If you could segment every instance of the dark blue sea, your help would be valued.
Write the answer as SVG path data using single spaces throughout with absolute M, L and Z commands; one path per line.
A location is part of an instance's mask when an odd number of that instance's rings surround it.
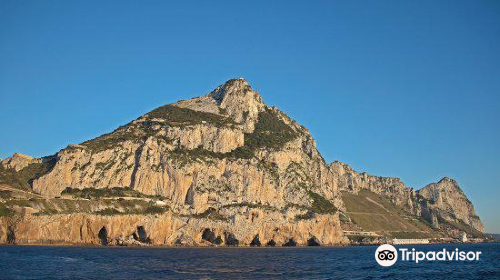
M 402 247 L 424 251 L 438 251 L 444 248 L 448 250 L 482 251 L 479 261 L 438 261 L 408 262 L 398 260 L 392 267 L 380 267 L 373 257 L 377 246 L 345 247 L 305 247 L 267 248 L 169 248 L 91 247 L 39 246 L 0 246 L 0 279 L 7 279 L 142 279 L 404 279 L 408 280 L 425 279 L 500 279 L 500 243 L 480 244 L 417 245 Z

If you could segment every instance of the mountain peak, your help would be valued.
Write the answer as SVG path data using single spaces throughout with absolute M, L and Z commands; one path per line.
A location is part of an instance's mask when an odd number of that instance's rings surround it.
M 238 99 L 247 97 L 246 99 L 252 98 L 260 103 L 262 102 L 261 98 L 259 94 L 253 90 L 249 83 L 243 78 L 234 78 L 236 79 L 231 79 L 227 81 L 223 84 L 218 86 L 217 88 L 207 95 L 216 101 L 220 105 L 222 105 L 226 99 Z
M 437 183 L 442 183 L 449 182 L 454 184 L 457 185 L 456 181 L 453 179 L 448 177 L 444 177 Z
M 9 168 L 15 170 L 16 172 L 21 170 L 25 167 L 34 162 L 39 162 L 40 160 L 39 159 L 35 159 L 29 156 L 17 153 L 13 153 L 12 157 L 4 159 L 0 163 L 4 168 Z
M 244 78 L 239 78 L 235 79 L 232 79 L 219 86 L 206 96 L 215 101 L 223 111 L 227 113 L 235 122 L 244 124 L 245 131 L 253 131 L 254 124 L 258 117 L 259 112 L 262 111 L 265 106 L 259 93 L 253 90 L 249 83 Z

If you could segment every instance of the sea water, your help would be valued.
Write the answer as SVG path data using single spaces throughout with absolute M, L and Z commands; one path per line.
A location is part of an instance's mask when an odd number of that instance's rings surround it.
M 481 251 L 480 259 L 476 261 L 424 261 L 418 262 L 398 261 L 391 267 L 380 267 L 374 257 L 377 246 L 326 247 L 223 248 L 173 248 L 151 247 L 85 247 L 63 246 L 0 246 L 0 279 L 159 279 L 404 279 L 408 280 L 423 279 L 500 279 L 500 243 L 483 243 L 479 244 L 405 245 L 396 248 L 415 248 L 419 251 L 438 251 L 442 250 Z

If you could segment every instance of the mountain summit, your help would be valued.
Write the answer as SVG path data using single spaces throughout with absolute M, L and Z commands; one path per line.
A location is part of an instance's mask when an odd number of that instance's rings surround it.
M 195 245 L 328 245 L 349 243 L 340 226 L 366 230 L 350 211 L 343 199 L 341 191 L 349 195 L 356 195 L 364 190 L 386 197 L 398 209 L 417 219 L 423 217 L 424 210 L 432 211 L 429 221 L 436 218 L 451 219 L 443 211 L 459 213 L 462 218 L 473 212 L 473 208 L 464 209 L 448 208 L 449 200 L 433 206 L 415 198 L 399 179 L 389 179 L 357 173 L 343 163 L 326 164 L 308 131 L 277 108 L 266 105 L 259 94 L 243 78 L 229 80 L 206 95 L 159 107 L 109 133 L 79 144 L 70 145 L 56 154 L 42 159 L 19 159 L 19 155 L 1 162 L 0 180 L 9 186 L 7 190 L 20 189 L 14 194 L 26 199 L 18 208 L 3 206 L 11 218 L 3 218 L 0 233 L 4 241 L 21 243 L 49 241 L 68 243 Z M 481 224 L 464 219 L 453 220 L 482 231 Z M 420 230 L 437 237 L 437 230 L 423 224 Z M 381 235 L 398 236 L 383 229 Z M 422 191 L 422 198 L 428 199 Z

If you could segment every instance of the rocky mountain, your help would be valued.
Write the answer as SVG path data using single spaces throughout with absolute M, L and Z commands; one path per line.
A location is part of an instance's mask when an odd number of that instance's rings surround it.
M 49 170 L 29 180 L 34 192 L 46 198 L 68 197 L 79 191 L 89 193 L 108 190 L 127 189 L 152 200 L 156 198 L 165 204 L 165 214 L 157 222 L 178 225 L 171 235 L 151 239 L 154 244 L 183 244 L 198 245 L 239 241 L 248 246 L 256 237 L 262 245 L 268 243 L 280 245 L 290 242 L 304 245 L 311 240 L 318 244 L 329 245 L 346 242 L 339 225 L 338 212 L 343 206 L 335 179 L 318 151 L 309 132 L 282 112 L 263 103 L 260 95 L 243 79 L 233 79 L 204 96 L 162 106 L 107 134 L 77 145 L 70 145 L 53 156 Z M 28 225 L 44 224 L 45 215 L 29 216 L 25 228 L 22 221 L 10 225 L 18 243 L 33 240 L 51 240 L 50 234 Z M 68 216 L 60 215 L 49 219 L 60 235 L 56 239 L 68 242 L 88 242 L 83 233 L 75 240 L 66 228 Z M 107 230 L 109 239 L 116 240 L 133 235 L 133 231 L 116 230 L 110 221 Z M 129 218 L 121 217 L 110 217 L 120 225 Z M 212 232 L 216 237 L 205 239 L 203 232 Z M 131 210 L 115 209 L 118 214 L 125 214 Z M 92 217 L 84 217 L 85 221 L 94 221 Z M 89 232 L 100 231 L 96 227 Z M 92 206 L 99 211 L 107 210 Z
M 446 177 L 442 179 L 437 183 L 432 183 L 418 190 L 406 186 L 399 178 L 374 176 L 366 173 L 359 173 L 355 171 L 347 164 L 336 161 L 329 165 L 338 181 L 339 190 L 351 193 L 356 194 L 363 190 L 367 190 L 387 198 L 394 204 L 400 207 L 410 214 L 425 219 L 433 228 L 445 230 L 448 235 L 457 236 L 461 230 L 474 235 L 481 235 L 484 229 L 483 225 L 476 213 L 472 204 L 461 189 L 455 180 Z
M 460 229 L 460 227 L 456 224 L 461 224 L 470 227 L 474 230 L 481 232 L 484 232 L 484 227 L 476 213 L 471 201 L 468 199 L 455 180 L 445 177 L 438 182 L 430 184 L 418 191 L 419 196 L 422 200 L 423 215 L 429 215 L 431 220 L 434 221 L 450 224 Z
M 40 163 L 42 159 L 35 159 L 29 156 L 20 154 L 18 153 L 14 153 L 12 157 L 5 159 L 1 161 L 0 162 L 3 168 L 7 169 L 11 169 L 15 171 L 16 172 L 18 172 L 23 169 L 29 165 L 33 163 Z
M 53 155 L 38 160 L 16 154 L 11 158 L 2 161 L 0 167 L 0 193 L 3 201 L 0 205 L 0 241 L 13 243 L 130 244 L 183 245 L 270 245 L 332 245 L 349 243 L 341 227 L 340 215 L 345 223 L 352 223 L 342 200 L 341 191 L 356 193 L 363 188 L 386 197 L 412 215 L 463 223 L 481 232 L 482 226 L 471 205 L 457 185 L 440 184 L 423 188 L 419 199 L 399 179 L 378 177 L 356 172 L 347 165 L 338 162 L 328 165 L 321 156 L 309 131 L 276 108 L 266 105 L 245 79 L 232 79 L 206 95 L 162 106 L 109 133 L 79 144 L 73 144 Z M 451 200 L 460 198 L 461 204 L 451 205 Z

